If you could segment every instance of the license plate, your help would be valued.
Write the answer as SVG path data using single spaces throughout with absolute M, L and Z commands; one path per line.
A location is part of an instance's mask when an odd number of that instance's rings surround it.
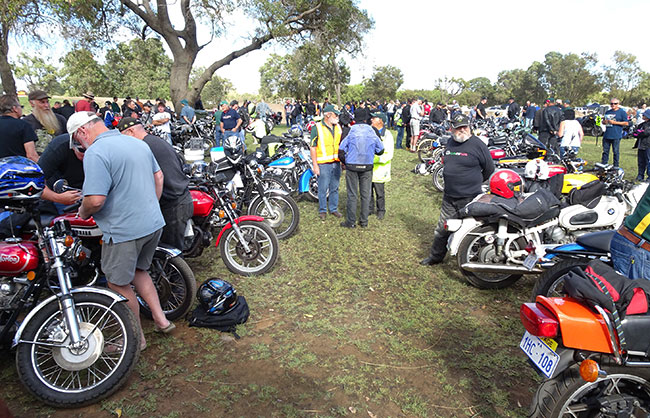
M 533 269 L 537 262 L 538 258 L 537 254 L 534 252 L 528 255 L 525 260 L 523 265 L 529 270 Z
M 520 347 L 530 359 L 547 378 L 551 378 L 556 368 L 560 358 L 558 354 L 545 342 L 540 338 L 532 335 L 526 331 L 520 343 Z M 552 341 L 557 345 L 553 339 Z

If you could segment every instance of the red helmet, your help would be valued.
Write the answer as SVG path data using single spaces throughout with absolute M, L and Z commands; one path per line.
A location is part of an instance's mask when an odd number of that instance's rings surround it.
M 498 196 L 505 198 L 519 197 L 521 194 L 523 186 L 521 176 L 512 170 L 506 169 L 502 170 L 498 170 L 491 176 L 489 184 L 491 193 Z

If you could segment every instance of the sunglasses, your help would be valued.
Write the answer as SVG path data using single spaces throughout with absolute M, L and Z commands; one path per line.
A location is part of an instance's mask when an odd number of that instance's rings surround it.
M 610 102 L 610 105 L 617 105 L 620 103 L 618 102 Z

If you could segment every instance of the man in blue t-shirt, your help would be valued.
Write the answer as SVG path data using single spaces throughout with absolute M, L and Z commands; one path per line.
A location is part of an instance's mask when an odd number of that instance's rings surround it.
M 179 117 L 180 115 L 181 122 L 185 124 L 193 124 L 196 120 L 195 110 L 190 106 L 189 107 L 189 102 L 185 99 L 181 100 L 182 107 Z
M 242 119 L 236 109 L 226 104 L 220 120 L 220 127 L 223 134 L 222 140 L 225 145 L 226 141 L 230 137 L 239 135 L 238 131 L 242 123 Z
M 620 101 L 616 98 L 611 98 L 610 103 L 611 109 L 605 112 L 602 122 L 606 127 L 606 129 L 603 135 L 603 150 L 601 163 L 608 164 L 610 147 L 611 146 L 613 150 L 613 164 L 615 167 L 619 167 L 619 147 L 622 136 L 624 126 L 629 126 L 627 114 L 624 110 L 620 108 Z

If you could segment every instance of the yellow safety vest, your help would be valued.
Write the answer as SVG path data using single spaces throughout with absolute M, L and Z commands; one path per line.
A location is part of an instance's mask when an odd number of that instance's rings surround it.
M 334 136 L 332 136 L 332 132 L 321 123 L 317 123 L 316 126 L 318 138 L 318 146 L 316 155 L 317 164 L 324 164 L 339 161 L 338 154 L 342 131 L 338 124 L 334 126 Z

